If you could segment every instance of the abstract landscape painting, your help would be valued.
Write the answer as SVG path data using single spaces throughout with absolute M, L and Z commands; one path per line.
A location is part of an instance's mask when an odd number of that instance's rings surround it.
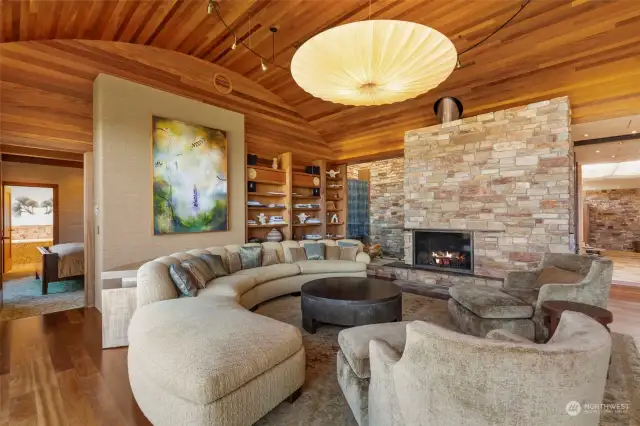
M 226 135 L 224 131 L 187 123 L 177 120 L 152 116 L 153 201 L 154 235 L 163 234 L 220 231 L 228 231 L 228 155 Z

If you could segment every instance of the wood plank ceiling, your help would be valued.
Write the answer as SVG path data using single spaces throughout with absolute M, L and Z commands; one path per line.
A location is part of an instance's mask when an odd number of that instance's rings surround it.
M 432 103 L 443 95 L 457 96 L 463 103 L 468 116 L 568 94 L 572 104 L 574 124 L 635 114 L 640 111 L 640 10 L 637 0 L 533 0 L 513 22 L 481 46 L 461 56 L 463 67 L 436 89 L 413 100 L 381 107 L 348 107 L 313 98 L 296 85 L 289 72 L 271 66 L 267 72 L 261 72 L 259 60 L 244 48 L 230 49 L 233 39 L 215 17 L 206 14 L 206 0 L 143 1 L 139 0 L 102 1 L 3 1 L 1 42 L 58 39 L 81 39 L 128 42 L 172 50 L 203 59 L 234 71 L 259 83 L 282 99 L 312 125 L 329 146 L 331 157 L 352 161 L 393 156 L 402 153 L 404 131 L 435 124 Z M 521 0 L 480 1 L 456 0 L 340 0 L 313 1 L 293 0 L 222 0 L 219 5 L 222 15 L 239 37 L 264 56 L 269 58 L 273 50 L 269 25 L 277 24 L 275 62 L 287 67 L 298 45 L 325 29 L 350 22 L 371 18 L 408 20 L 431 26 L 451 38 L 460 53 L 485 37 L 512 15 L 521 4 Z

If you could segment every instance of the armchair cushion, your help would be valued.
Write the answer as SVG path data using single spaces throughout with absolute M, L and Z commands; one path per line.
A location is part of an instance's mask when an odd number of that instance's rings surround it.
M 338 336 L 338 342 L 342 352 L 355 374 L 360 378 L 370 378 L 369 346 L 369 342 L 375 339 L 384 341 L 395 350 L 402 353 L 405 344 L 406 336 L 406 325 L 410 322 L 399 322 L 395 323 L 388 323 L 367 325 L 345 329 L 341 331 Z
M 527 289 L 523 288 L 505 288 L 500 290 L 501 291 L 522 301 L 529 304 L 535 308 L 540 289 L 536 288 Z
M 531 318 L 533 314 L 533 306 L 530 304 L 492 287 L 473 284 L 456 285 L 448 290 L 453 299 L 473 313 L 482 318 L 503 319 Z
M 584 279 L 586 275 L 576 272 L 563 269 L 553 266 L 543 268 L 540 274 L 537 278 L 535 285 L 539 288 L 543 285 L 548 284 L 574 284 L 578 283 Z

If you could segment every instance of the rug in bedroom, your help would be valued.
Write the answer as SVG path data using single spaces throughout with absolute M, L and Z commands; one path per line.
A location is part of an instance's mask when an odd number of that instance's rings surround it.
M 306 354 L 306 378 L 301 395 L 293 404 L 283 402 L 255 424 L 259 426 L 358 426 L 355 421 L 339 387 L 336 377 L 336 356 L 338 349 L 337 334 L 343 327 L 324 325 L 318 327 L 316 334 L 308 334 L 301 327 L 300 297 L 285 296 L 265 303 L 258 307 L 257 313 L 294 325 L 301 330 Z M 613 345 L 611 363 L 605 393 L 604 403 L 630 404 L 629 409 L 621 412 L 610 412 L 602 414 L 600 426 L 640 426 L 640 355 L 631 336 L 613 332 L 612 337 Z M 449 319 L 446 301 L 412 294 L 403 293 L 404 320 L 423 320 L 456 330 Z
M 1 322 L 39 315 L 83 307 L 84 299 L 83 282 L 78 280 L 69 280 L 49 283 L 48 295 L 41 295 L 42 285 L 39 279 L 30 276 L 22 278 L 5 281 L 3 291 L 3 307 L 0 317 Z

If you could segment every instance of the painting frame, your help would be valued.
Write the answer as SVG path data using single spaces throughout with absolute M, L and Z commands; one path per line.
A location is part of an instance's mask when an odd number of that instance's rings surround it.
M 226 130 L 218 129 L 194 122 L 164 116 L 156 114 L 151 114 L 150 119 L 150 140 L 151 194 L 151 220 L 152 218 L 151 230 L 153 236 L 162 236 L 182 234 L 193 234 L 219 232 L 229 232 L 231 228 L 230 219 L 230 210 L 229 153 L 229 144 L 228 133 Z M 156 206 L 156 164 L 158 160 L 156 157 L 156 148 L 158 144 L 156 137 L 157 123 L 162 121 L 175 123 L 190 128 L 198 129 L 210 132 L 216 132 L 222 135 L 223 145 L 224 149 L 221 152 L 224 160 L 220 162 L 224 169 L 224 201 L 225 205 L 223 217 L 224 227 L 214 227 L 211 229 L 174 229 L 170 231 L 163 231 L 159 230 Z M 212 140 L 206 140 L 205 144 L 210 143 Z

